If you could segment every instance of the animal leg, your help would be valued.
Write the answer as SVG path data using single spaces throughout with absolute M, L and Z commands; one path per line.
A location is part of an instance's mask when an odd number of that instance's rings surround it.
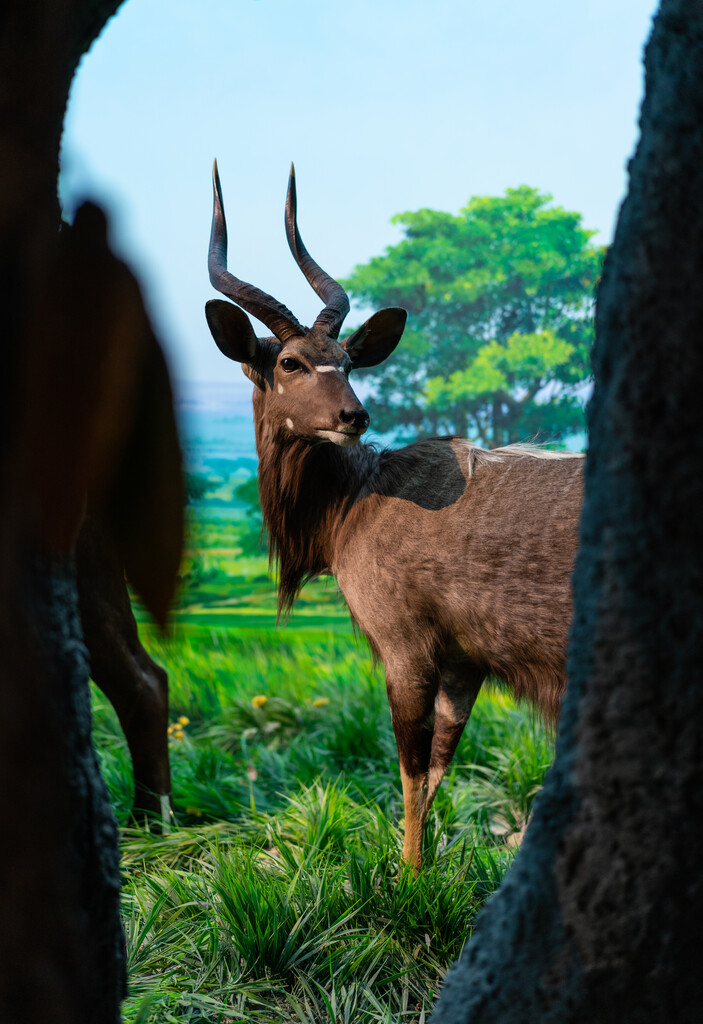
M 129 748 L 134 771 L 134 800 L 132 814 L 136 822 L 143 823 L 157 819 L 165 825 L 172 818 L 170 769 L 168 747 L 168 681 L 166 672 L 152 660 L 137 640 L 136 644 L 121 644 L 115 658 L 108 661 L 93 653 L 89 643 L 92 678 L 115 708 Z
M 434 725 L 429 766 L 427 795 L 425 813 L 430 807 L 453 756 L 466 724 L 470 716 L 477 696 L 485 675 L 480 670 L 472 668 L 460 670 L 452 668 L 443 671 L 435 701 Z
M 413 866 L 416 872 L 420 870 L 422 855 L 422 841 L 428 790 L 428 774 L 432 742 L 432 734 L 430 720 L 434 698 L 434 689 L 425 680 L 412 684 L 404 681 L 401 687 L 387 682 L 392 721 L 397 745 L 403 794 L 405 821 L 404 842 L 402 859 Z
M 111 702 L 117 714 L 128 744 L 133 764 L 135 788 L 133 815 L 139 821 L 158 819 L 165 823 L 171 817 L 171 787 L 168 751 L 168 685 L 166 672 L 150 658 L 139 639 L 120 560 L 99 524 L 89 519 L 81 532 L 76 548 L 79 600 L 85 640 L 90 655 L 91 677 Z

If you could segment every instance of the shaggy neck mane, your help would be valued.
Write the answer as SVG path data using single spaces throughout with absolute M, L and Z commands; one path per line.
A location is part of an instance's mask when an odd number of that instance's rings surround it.
M 338 529 L 375 467 L 379 455 L 370 447 L 360 444 L 345 449 L 330 443 L 313 443 L 275 432 L 265 423 L 262 398 L 255 392 L 254 406 L 257 450 L 259 459 L 258 480 L 263 519 L 269 535 L 269 558 L 278 565 L 279 575 L 278 601 L 279 614 L 289 611 L 299 590 L 304 583 L 327 570 L 331 563 Z

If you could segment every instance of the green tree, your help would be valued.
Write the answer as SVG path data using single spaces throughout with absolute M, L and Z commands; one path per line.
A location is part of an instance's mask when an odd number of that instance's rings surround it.
M 589 355 L 593 334 L 593 299 L 604 251 L 590 241 L 594 233 L 583 228 L 579 214 L 551 205 L 551 196 L 523 185 L 500 197 L 474 197 L 457 215 L 426 209 L 397 215 L 392 222 L 403 227 L 405 238 L 365 265 L 358 265 L 344 284 L 356 301 L 374 306 L 399 305 L 409 310 L 409 321 L 404 338 L 391 360 L 364 372 L 372 388 L 367 403 L 378 431 L 402 427 L 416 436 L 450 430 L 494 447 L 524 438 L 561 438 L 583 430 L 583 394 L 590 374 Z
M 207 477 L 200 473 L 193 471 L 184 471 L 184 482 L 187 500 L 188 504 L 196 504 L 202 501 L 208 492 L 214 487 Z

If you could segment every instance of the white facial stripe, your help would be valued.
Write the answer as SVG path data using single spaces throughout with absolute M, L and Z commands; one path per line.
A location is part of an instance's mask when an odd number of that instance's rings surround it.
M 316 435 L 339 446 L 352 446 L 358 443 L 361 435 L 356 433 L 349 434 L 339 431 L 329 431 L 320 429 L 316 431 Z
M 333 365 L 321 365 L 314 368 L 320 373 L 334 372 L 338 372 L 343 374 L 344 372 L 341 368 Z
M 291 430 L 293 430 L 294 426 L 292 419 L 288 418 L 287 417 L 286 422 L 287 427 Z

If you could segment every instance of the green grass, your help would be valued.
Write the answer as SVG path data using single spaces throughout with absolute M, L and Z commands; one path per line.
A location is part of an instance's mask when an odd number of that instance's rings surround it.
M 126 1022 L 341 1022 L 426 1021 L 448 966 L 459 954 L 483 901 L 496 889 L 514 853 L 510 839 L 523 825 L 553 752 L 540 726 L 496 689 L 482 694 L 429 818 L 424 869 L 417 878 L 400 864 L 403 807 L 395 747 L 381 670 L 374 667 L 364 641 L 353 636 L 331 585 L 311 589 L 319 621 L 313 626 L 295 619 L 284 629 L 254 626 L 257 611 L 269 604 L 275 590 L 262 557 L 237 562 L 237 530 L 220 519 L 211 533 L 202 529 L 189 565 L 199 566 L 184 588 L 181 618 L 164 638 L 144 621 L 141 633 L 152 654 L 169 672 L 173 722 L 185 716 L 189 723 L 170 741 L 176 822 L 165 835 L 127 827 L 131 795 L 131 767 L 114 713 L 99 691 L 93 692 L 96 742 L 116 813 L 123 827 L 124 917 L 129 952 L 130 996 L 125 1008 Z M 245 595 L 252 584 L 246 628 L 224 628 L 219 610 L 230 594 Z
M 178 600 L 171 616 L 175 627 L 188 624 L 228 629 L 274 629 L 277 624 L 277 602 L 275 581 L 269 573 L 268 558 L 262 550 L 251 553 L 246 521 L 238 516 L 229 519 L 202 512 L 190 525 L 189 542 L 184 559 Z M 307 584 L 286 624 L 293 630 L 330 630 L 350 634 L 352 629 L 348 613 L 334 580 L 324 577 Z M 149 621 L 146 613 L 137 606 L 136 613 L 139 621 Z

